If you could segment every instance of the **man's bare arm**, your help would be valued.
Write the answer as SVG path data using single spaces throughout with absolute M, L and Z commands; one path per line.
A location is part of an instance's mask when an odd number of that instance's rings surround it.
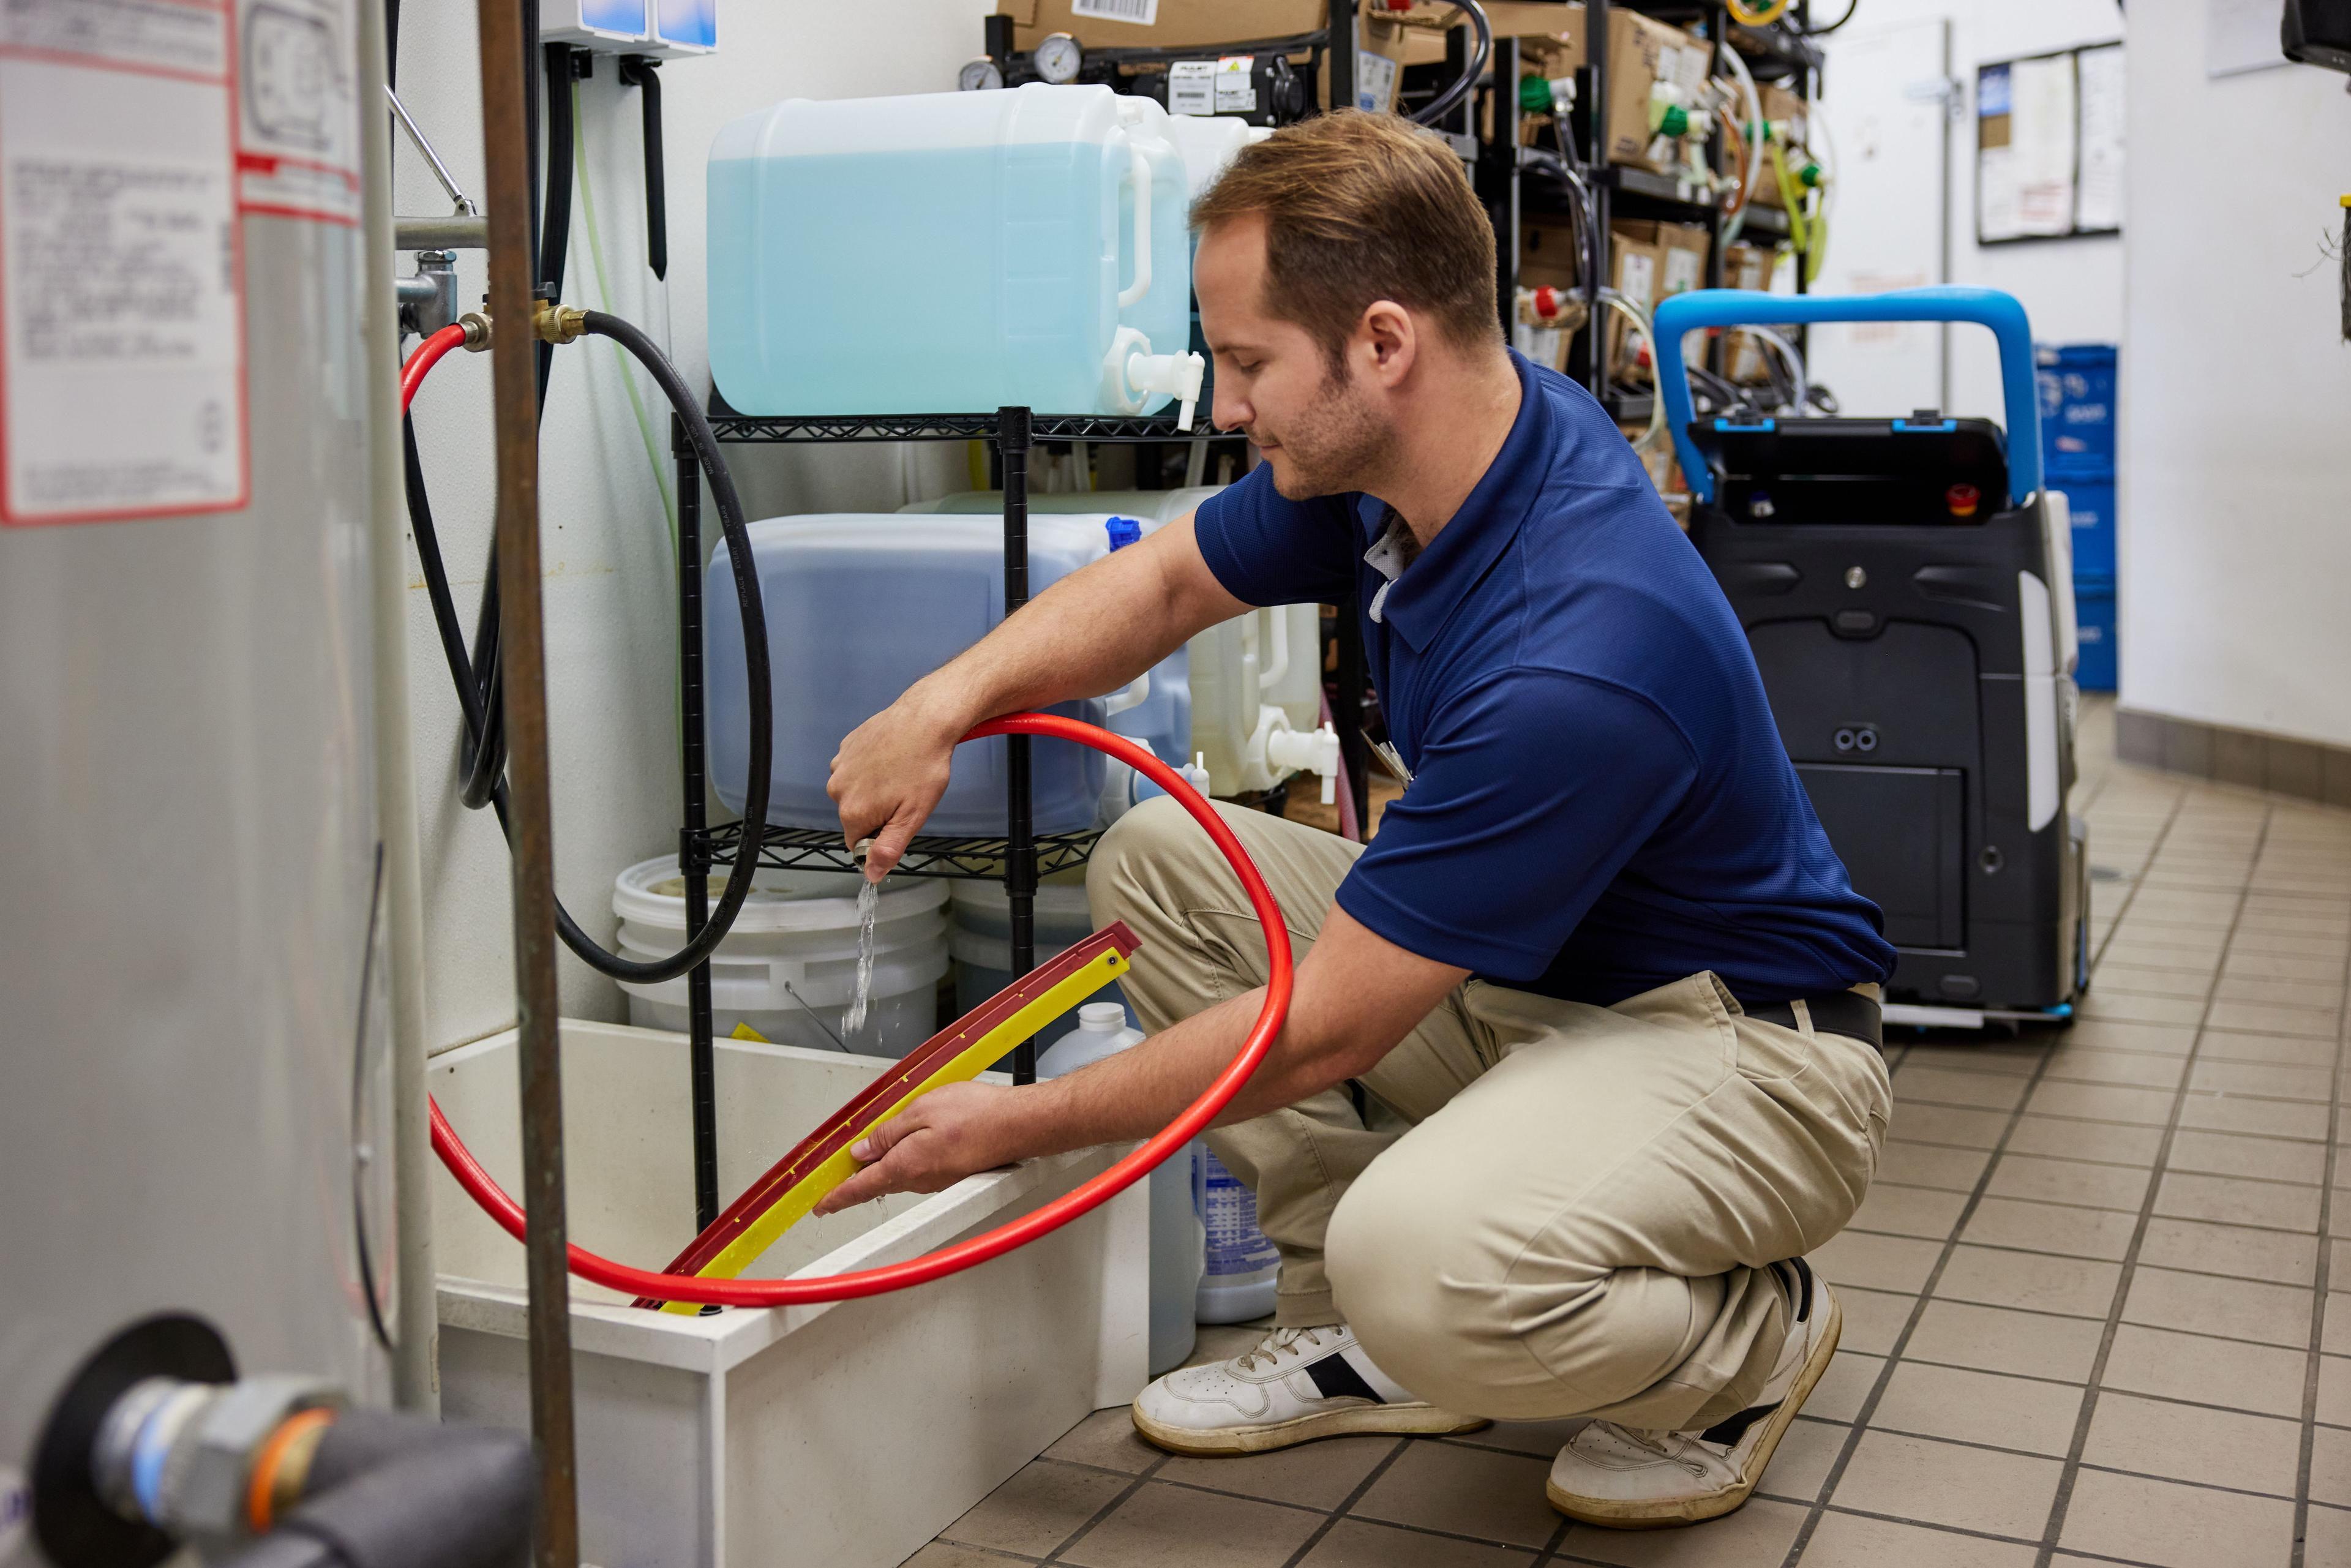
M 1225 591 L 1201 557 L 1189 516 L 1058 582 L 965 653 L 908 690 L 897 702 L 846 737 L 833 760 L 830 789 L 849 841 L 874 837 L 868 874 L 877 878 L 895 865 L 946 789 L 954 745 L 971 727 L 990 716 L 1117 690 L 1207 627 L 1249 609 Z
M 852 1151 L 866 1166 L 820 1204 L 818 1213 L 831 1212 L 893 1191 L 937 1191 L 967 1175 L 1025 1157 L 1151 1135 L 1194 1101 L 1237 1054 L 1262 1002 L 1261 988 L 1206 1010 L 1134 1048 L 1061 1079 L 1021 1088 L 965 1083 L 935 1090 L 872 1133 Z M 1300 967 L 1289 1022 L 1264 1062 L 1219 1119 L 1220 1124 L 1249 1119 L 1286 1106 L 1369 1071 L 1469 973 L 1414 955 L 1367 929 L 1333 904 L 1313 947 Z

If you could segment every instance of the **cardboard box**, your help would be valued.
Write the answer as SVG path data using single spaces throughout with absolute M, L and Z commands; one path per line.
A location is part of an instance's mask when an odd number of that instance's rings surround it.
M 1759 89 L 1766 120 L 1787 128 L 1788 139 L 1782 151 L 1792 171 L 1801 167 L 1809 156 L 1803 150 L 1810 129 L 1806 101 L 1775 84 L 1762 84 Z M 1750 198 L 1751 204 L 1783 211 L 1785 204 L 1767 150 L 1758 164 L 1755 189 Z
M 1610 248 L 1613 273 L 1612 283 L 1619 294 L 1646 312 L 1653 312 L 1665 269 L 1666 247 L 1659 244 L 1644 242 L 1620 233 L 1613 235 Z M 1637 362 L 1643 346 L 1628 320 L 1620 313 L 1610 310 L 1606 332 L 1611 379 L 1646 385 L 1650 373 Z
M 1286 37 L 1321 29 L 1328 24 L 1327 0 L 998 0 L 996 12 L 1014 18 L 1014 48 L 1029 52 L 1047 35 L 1067 32 L 1087 48 L 1207 47 Z
M 1370 112 L 1389 112 L 1395 109 L 1404 65 L 1414 33 L 1397 22 L 1383 20 L 1368 13 L 1368 7 L 1358 16 L 1358 39 L 1355 63 L 1356 89 L 1355 108 Z M 1324 80 L 1318 91 L 1318 100 L 1324 109 L 1329 107 L 1328 73 L 1324 73 Z
M 1711 242 L 1708 228 L 1696 225 L 1634 220 L 1618 220 L 1612 224 L 1612 233 L 1643 243 L 1659 246 L 1665 253 L 1656 295 L 1659 299 L 1704 286 L 1706 263 Z
M 1706 46 L 1677 28 L 1626 9 L 1612 8 L 1609 13 L 1608 68 L 1604 139 L 1606 162 L 1653 170 L 1662 165 L 1648 156 L 1653 138 L 1649 130 L 1648 109 L 1653 89 L 1659 80 L 1677 82 L 1694 91 L 1702 85 L 1710 55 Z
M 1520 287 L 1573 289 L 1582 284 L 1582 259 L 1575 226 L 1567 219 L 1527 216 L 1521 218 L 1519 280 Z
M 1768 292 L 1777 251 L 1770 247 L 1735 244 L 1726 246 L 1723 277 L 1725 287 Z M 1758 385 L 1768 380 L 1761 355 L 1771 351 L 1746 332 L 1733 330 L 1725 336 L 1724 372 L 1735 382 Z

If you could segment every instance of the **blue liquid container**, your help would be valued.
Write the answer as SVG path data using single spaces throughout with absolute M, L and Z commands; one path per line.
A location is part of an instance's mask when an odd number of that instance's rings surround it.
M 1029 84 L 1014 89 L 832 101 L 789 100 L 725 126 L 714 142 L 708 167 L 709 345 L 713 377 L 725 400 L 740 413 L 783 415 L 989 412 L 1011 404 L 1055 414 L 1141 414 L 1165 405 L 1167 396 L 1137 387 L 1135 361 L 1188 355 L 1190 248 L 1186 163 L 1157 103 L 1096 86 Z
M 841 737 L 984 636 L 1003 616 L 1003 542 L 1000 518 L 984 516 L 829 514 L 762 520 L 747 528 L 764 599 L 776 715 L 768 821 L 784 827 L 838 828 L 838 810 L 824 790 Z M 742 810 L 749 760 L 747 687 L 737 606 L 726 543 L 713 551 L 705 580 L 706 738 L 713 787 L 730 810 Z M 1031 741 L 1034 824 L 1040 834 L 1083 831 L 1094 821 L 1106 775 L 1102 754 L 1064 740 Z M 949 786 L 923 831 L 949 836 L 1001 836 L 1007 828 L 1007 741 L 998 737 L 956 747 Z M 1035 595 L 1108 551 L 1102 518 L 1036 517 L 1029 524 L 1030 591 Z M 1092 698 L 1050 710 L 1102 724 L 1104 703 Z

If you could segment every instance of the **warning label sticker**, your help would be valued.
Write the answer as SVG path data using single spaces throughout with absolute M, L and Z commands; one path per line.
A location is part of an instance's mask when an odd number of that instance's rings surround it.
M 234 129 L 235 74 L 226 0 L 9 0 L 0 7 L 0 525 L 29 526 L 240 508 L 248 494 L 239 235 L 235 212 Z
M 349 0 L 239 0 L 236 34 L 239 56 L 239 204 L 247 212 L 357 225 L 361 216 L 355 25 Z

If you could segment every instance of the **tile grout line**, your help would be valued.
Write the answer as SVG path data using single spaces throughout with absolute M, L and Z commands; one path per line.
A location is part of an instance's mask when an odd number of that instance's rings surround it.
M 2342 1079 L 2346 1035 L 2351 1035 L 2351 1010 L 2339 1010 L 2335 1065 L 2332 1076 L 2324 1182 L 2320 1189 L 2319 1228 L 2314 1261 L 2313 1304 L 2296 1476 L 2291 1568 L 2304 1568 L 2311 1502 L 2310 1490 L 2317 1429 L 2317 1409 L 2323 1364 L 2325 1321 L 2331 1279 L 2332 1194 L 2338 1171 L 2340 1151 L 2336 1142 L 2342 1124 Z M 2344 985 L 2351 988 L 2351 954 L 2346 954 Z
M 1987 1187 L 2046 1071 L 2054 1050 L 2046 1050 L 2024 1084 L 1980 1176 L 1967 1198 L 1918 1292 L 1917 1298 L 1862 1402 L 1813 1503 L 1782 1560 L 1782 1568 L 1796 1568 L 1820 1523 L 1913 1336 L 1969 1221 L 1985 1198 Z M 2150 860 L 2168 839 L 2186 801 L 2184 789 L 2174 804 L 2149 852 Z M 2116 914 L 2117 925 L 2137 893 L 2136 883 Z M 1895 1103 L 1897 1117 L 1900 1105 L 1899 1086 L 1896 1084 Z
M 2122 1262 L 2122 1270 L 2086 1381 L 2085 1394 L 2055 1490 L 2035 1568 L 2049 1568 L 2062 1536 L 2092 1426 L 2104 1391 L 2102 1384 L 2134 1281 L 2139 1257 L 2168 1170 L 2169 1152 L 2179 1127 L 2213 1000 L 2208 991 L 2204 1015 L 2184 1061 L 2180 1084 L 2176 1091 L 2136 1224 Z M 2255 861 L 2267 837 L 2274 808 L 2264 807 L 2255 836 Z M 2251 894 L 2250 882 L 2239 895 L 2239 915 Z M 2233 921 L 2222 947 L 2224 957 L 2237 928 Z
M 1061 1553 L 1075 1546 L 1128 1500 L 1141 1490 L 1167 1462 L 1169 1456 L 1161 1452 L 1144 1470 L 1132 1474 L 1132 1480 L 1091 1514 L 1074 1531 L 1048 1552 L 1042 1561 L 1047 1566 L 1062 1563 Z
M 2087 965 L 2094 974 L 2112 943 L 2123 918 L 2155 864 L 2184 806 L 2189 790 L 2182 785 L 2175 795 L 2161 825 L 2150 841 L 2145 856 L 2129 874 L 2129 887 L 2105 936 L 2095 940 Z M 2103 777 L 2088 801 L 2084 802 L 2083 814 L 2085 823 L 2098 799 L 2103 797 L 2111 782 L 2111 773 Z M 2085 907 L 2081 916 L 2086 921 L 2092 920 L 2093 909 Z M 2093 873 L 2088 879 L 2094 889 L 2096 880 Z
M 1284 1560 L 1282 1568 L 1295 1568 L 1329 1533 L 1340 1520 L 1350 1516 L 1350 1511 L 1405 1453 L 1410 1438 L 1399 1438 L 1390 1451 L 1351 1490 L 1298 1548 Z
M 1981 1176 L 1968 1197 L 1919 1291 L 1903 1327 L 1886 1356 L 1877 1375 L 1848 1427 L 1847 1434 L 1782 1563 L 1782 1568 L 1795 1568 L 1845 1470 L 1892 1376 L 1933 1295 L 1934 1289 L 1959 1244 L 1959 1234 L 1981 1201 L 1999 1156 L 2024 1113 L 2024 1107 L 2042 1078 L 2039 1069 L 2027 1080 Z M 1899 1114 L 1898 1083 L 1896 1092 L 1896 1114 Z

